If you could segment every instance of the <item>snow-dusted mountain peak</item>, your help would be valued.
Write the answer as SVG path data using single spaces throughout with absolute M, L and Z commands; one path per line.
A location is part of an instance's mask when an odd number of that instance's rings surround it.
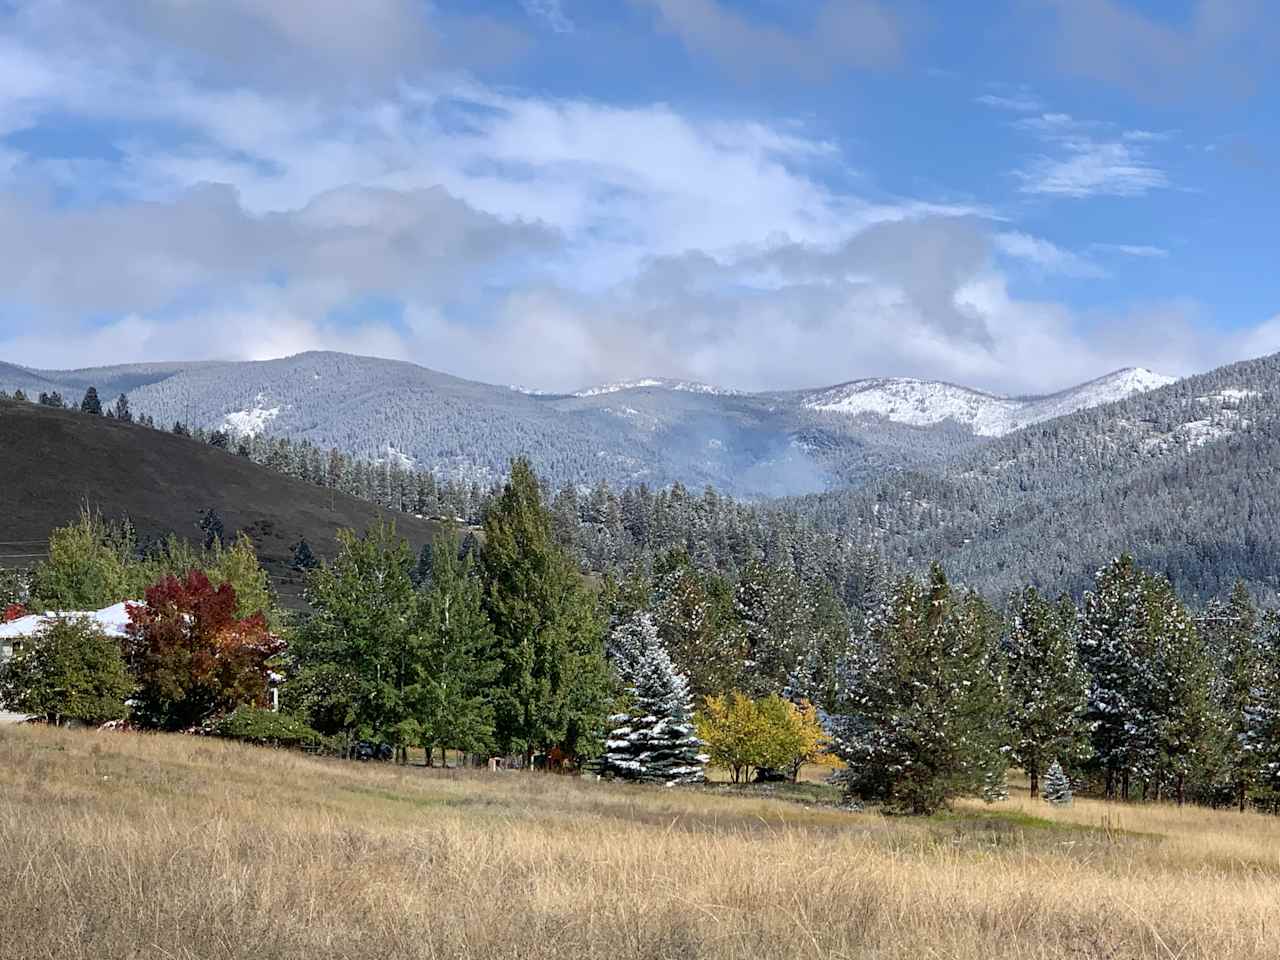
M 699 382 L 665 378 L 640 378 L 593 386 L 574 392 L 573 396 L 583 398 L 603 395 L 636 389 L 656 388 L 674 391 L 718 395 L 734 395 L 738 392 Z
M 1143 368 L 1125 368 L 1079 386 L 1047 396 L 1015 398 L 995 395 L 948 383 L 910 378 L 880 378 L 854 381 L 805 395 L 801 402 L 810 409 L 847 414 L 851 416 L 876 415 L 895 422 L 916 426 L 929 426 L 951 421 L 970 429 L 979 436 L 1000 436 L 1029 425 L 1084 409 L 1116 401 L 1172 383 L 1174 379 Z

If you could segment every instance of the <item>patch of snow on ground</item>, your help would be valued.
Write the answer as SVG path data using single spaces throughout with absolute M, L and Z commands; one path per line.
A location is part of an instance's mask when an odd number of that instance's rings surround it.
M 674 391 L 716 395 L 737 395 L 737 391 L 726 389 L 703 383 L 662 378 L 643 378 L 594 386 L 574 392 L 572 395 L 579 398 L 586 398 L 636 389 L 651 388 L 660 388 Z
M 254 408 L 233 412 L 224 416 L 223 427 L 229 432 L 237 436 L 255 436 L 263 432 L 268 424 L 280 414 L 280 407 L 265 408 L 265 395 L 259 394 L 256 399 Z

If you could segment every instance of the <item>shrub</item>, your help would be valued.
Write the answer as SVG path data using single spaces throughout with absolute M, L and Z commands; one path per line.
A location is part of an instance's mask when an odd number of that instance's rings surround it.
M 128 710 L 125 702 L 133 690 L 133 683 L 126 670 L 118 642 L 104 634 L 88 617 L 54 619 L 16 649 L 12 657 L 0 667 L 0 699 L 13 708 L 44 717 L 52 725 L 73 719 L 93 725 L 126 717 Z
M 297 747 L 322 744 L 324 738 L 300 719 L 256 706 L 242 705 L 230 713 L 207 724 L 204 730 L 211 735 L 254 744 L 287 747 Z

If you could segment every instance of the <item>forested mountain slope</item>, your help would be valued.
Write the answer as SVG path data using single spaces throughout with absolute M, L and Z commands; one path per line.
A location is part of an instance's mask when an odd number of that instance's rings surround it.
M 588 388 L 571 395 L 537 394 L 460 379 L 408 363 L 332 353 L 308 353 L 273 361 L 184 364 L 146 364 L 73 371 L 42 371 L 0 366 L 0 391 L 22 389 L 29 395 L 55 389 L 75 403 L 91 383 L 106 403 L 125 392 L 135 413 L 152 416 L 163 427 L 179 420 L 191 426 L 301 440 L 369 460 L 390 459 L 449 478 L 489 482 L 502 475 L 512 455 L 529 454 L 540 474 L 554 486 L 644 483 L 658 488 L 678 481 L 693 489 L 710 484 L 730 495 L 753 498 L 807 493 L 864 482 L 891 470 L 935 464 L 1021 423 L 1150 388 L 1160 379 L 1141 371 L 1121 371 L 1097 382 L 1045 398 L 1001 398 L 945 384 L 902 380 L 859 381 L 822 391 L 748 394 L 685 382 L 653 379 Z
M 878 544 L 890 562 L 920 565 L 940 558 L 954 576 L 996 596 L 1027 582 L 1052 590 L 1081 591 L 1099 563 L 1127 549 L 1144 566 L 1166 574 L 1188 599 L 1223 594 L 1239 576 L 1268 598 L 1280 591 L 1280 359 L 1280 355 L 1235 364 L 1121 401 L 1029 427 L 957 456 L 939 470 L 904 472 L 861 489 L 796 500 L 787 506 L 819 520 L 823 527 Z
M 228 538 L 240 530 L 252 537 L 264 566 L 278 585 L 295 594 L 297 577 L 290 567 L 293 545 L 305 538 L 317 556 L 334 556 L 336 530 L 345 527 L 362 531 L 381 516 L 395 521 L 398 529 L 417 548 L 431 539 L 440 527 L 435 523 L 384 510 L 370 503 L 297 480 L 192 439 L 102 417 L 0 399 L 0 564 L 29 566 L 40 557 L 51 530 L 75 519 L 83 504 L 99 510 L 107 519 L 129 518 L 143 541 L 173 533 L 198 543 L 203 536 L 197 526 L 203 511 L 213 509 L 223 521 Z

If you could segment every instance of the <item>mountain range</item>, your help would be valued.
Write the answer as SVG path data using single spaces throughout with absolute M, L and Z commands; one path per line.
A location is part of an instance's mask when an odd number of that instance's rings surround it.
M 1146 369 L 1124 369 L 1071 389 L 1041 396 L 1005 397 L 946 383 L 902 378 L 859 380 L 827 388 L 749 393 L 684 381 L 652 378 L 588 387 L 569 394 L 544 393 L 465 380 L 406 362 L 313 351 L 269 361 L 132 364 L 75 370 L 37 370 L 0 362 L 0 391 L 57 392 L 74 402 L 93 384 L 105 402 L 124 392 L 134 411 L 167 426 L 178 420 L 191 426 L 304 440 L 369 459 L 390 459 L 447 477 L 489 482 L 502 474 L 511 456 L 527 453 L 552 485 L 628 484 L 713 486 L 727 494 L 750 498 L 805 494 L 861 485 L 897 470 L 928 468 L 1021 427 L 1117 401 L 1173 382 Z

